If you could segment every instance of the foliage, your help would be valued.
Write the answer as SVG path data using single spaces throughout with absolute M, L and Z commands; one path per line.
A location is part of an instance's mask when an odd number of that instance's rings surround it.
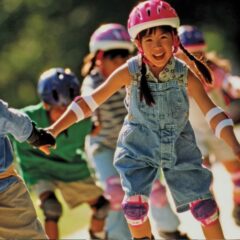
M 57 1 L 51 0 L 2 0 L 0 3 L 0 70 L 1 68 L 0 80 L 1 98 L 7 101 L 14 107 L 21 107 L 39 102 L 36 90 L 37 79 L 41 72 L 51 67 L 69 67 L 80 77 L 80 68 L 83 57 L 88 53 L 88 43 L 90 35 L 101 23 L 114 22 L 118 22 L 126 25 L 128 14 L 137 1 L 135 0 L 114 0 L 110 1 L 106 0 L 61 0 Z M 221 53 L 232 60 L 239 61 L 239 50 L 237 46 L 240 37 L 238 33 L 239 20 L 237 9 L 231 1 L 216 1 L 168 0 L 176 9 L 181 19 L 182 24 L 195 24 L 201 27 L 209 38 L 209 47 L 214 48 Z

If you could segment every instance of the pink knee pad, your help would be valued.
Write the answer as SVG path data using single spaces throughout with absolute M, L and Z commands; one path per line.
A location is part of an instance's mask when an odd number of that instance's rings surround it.
M 150 201 L 153 206 L 161 208 L 162 207 L 166 206 L 168 202 L 167 196 L 166 194 L 166 190 L 165 185 L 164 187 L 158 179 L 157 181 L 155 181 L 153 185 L 152 190 L 150 197 Z
M 191 203 L 190 204 L 190 208 L 192 215 L 193 213 L 194 218 L 201 222 L 202 225 L 207 226 L 211 225 L 211 224 L 215 223 L 219 216 L 219 210 L 215 201 L 216 200 L 210 199 L 206 199 L 204 200 L 198 200 Z
M 149 208 L 148 199 L 146 196 L 142 195 L 134 195 L 136 196 L 132 196 L 124 198 L 122 205 L 123 210 L 127 221 L 129 224 L 134 226 L 139 225 L 143 223 L 147 220 L 147 216 Z
M 112 210 L 116 210 L 117 211 L 121 210 L 121 204 L 123 200 L 124 194 L 124 193 L 121 186 L 120 179 L 120 178 L 116 176 L 111 176 L 113 177 L 108 178 L 106 182 L 107 182 L 107 184 L 105 194 L 106 198 L 110 201 L 110 206 Z

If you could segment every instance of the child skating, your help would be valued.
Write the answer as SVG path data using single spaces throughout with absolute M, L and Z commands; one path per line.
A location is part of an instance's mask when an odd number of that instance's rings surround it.
M 189 107 L 187 91 L 189 91 L 199 106 L 217 137 L 223 138 L 232 149 L 238 158 L 240 157 L 240 146 L 233 132 L 232 122 L 221 109 L 214 104 L 205 92 L 201 81 L 212 82 L 211 75 L 207 67 L 188 52 L 184 51 L 195 63 L 199 72 L 195 74 L 182 62 L 173 56 L 178 47 L 183 48 L 176 32 L 179 25 L 179 19 L 177 13 L 167 2 L 158 0 L 140 2 L 130 13 L 128 21 L 128 30 L 131 37 L 138 49 L 140 54 L 130 60 L 112 73 L 107 80 L 94 91 L 91 95 L 83 96 L 76 98 L 59 120 L 49 127 L 49 131 L 55 136 L 73 124 L 91 115 L 94 110 L 125 85 L 127 94 L 125 102 L 128 112 L 119 135 L 116 152 L 114 158 L 114 164 L 120 176 L 122 185 L 125 195 L 122 205 L 128 224 L 133 239 L 153 239 L 148 216 L 148 199 L 153 184 L 158 174 L 159 166 L 163 169 L 165 178 L 174 200 L 178 213 L 189 210 L 200 223 L 206 239 L 225 239 L 218 217 L 219 213 L 217 205 L 209 189 L 212 179 L 212 175 L 210 171 L 202 166 L 202 155 L 196 144 L 194 133 L 188 118 Z
M 93 115 L 93 119 L 100 125 L 100 131 L 95 135 L 90 135 L 87 140 L 86 149 L 96 171 L 97 175 L 105 190 L 106 195 L 110 201 L 111 207 L 107 220 L 106 225 L 109 240 L 126 240 L 130 239 L 130 233 L 121 206 L 124 195 L 121 184 L 119 175 L 113 164 L 114 153 L 116 148 L 117 138 L 127 112 L 123 102 L 127 91 L 123 88 L 117 92 L 96 110 Z M 91 36 L 89 46 L 90 52 L 85 58 L 84 64 L 82 68 L 82 74 L 84 78 L 81 90 L 83 95 L 89 94 L 95 90 L 101 84 L 102 84 L 113 71 L 126 62 L 127 59 L 133 54 L 134 46 L 125 27 L 119 24 L 113 23 L 104 24 L 97 28 Z M 180 222 L 177 216 L 172 210 L 168 201 L 165 187 L 160 181 L 159 176 L 153 184 L 153 189 L 150 196 L 150 210 L 154 224 L 160 237 L 164 239 L 188 239 L 187 235 L 180 232 L 178 229 Z

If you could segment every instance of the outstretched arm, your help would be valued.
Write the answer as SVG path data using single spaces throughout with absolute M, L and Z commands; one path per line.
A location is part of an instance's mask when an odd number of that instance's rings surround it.
M 106 81 L 102 84 L 95 90 L 94 90 L 92 94 L 88 96 L 83 96 L 76 99 L 72 102 L 68 108 L 58 120 L 52 125 L 47 129 L 56 137 L 60 133 L 75 123 L 85 118 L 89 117 L 96 108 L 104 102 L 122 87 L 128 85 L 131 81 L 131 77 L 128 70 L 127 64 L 124 64 L 113 72 Z
M 188 77 L 188 90 L 191 95 L 194 99 L 203 113 L 211 128 L 212 128 L 215 133 L 217 137 L 221 138 L 232 148 L 236 155 L 240 158 L 240 146 L 237 140 L 233 131 L 232 121 L 228 117 L 222 109 L 216 106 L 208 96 L 203 87 L 202 84 L 198 78 L 189 70 Z

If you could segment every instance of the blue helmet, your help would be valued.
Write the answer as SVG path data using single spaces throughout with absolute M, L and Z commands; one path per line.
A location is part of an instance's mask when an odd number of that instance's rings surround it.
M 187 25 L 183 25 L 178 28 L 178 34 L 181 42 L 184 47 L 191 52 L 198 51 L 204 51 L 206 47 L 206 43 L 204 37 L 203 32 L 199 30 L 196 26 Z
M 38 93 L 42 101 L 45 102 L 50 105 L 59 106 L 67 106 L 74 98 L 80 94 L 80 84 L 78 78 L 74 75 L 76 74 L 72 73 L 70 69 L 56 68 L 52 68 L 41 74 L 41 75 L 38 82 Z

